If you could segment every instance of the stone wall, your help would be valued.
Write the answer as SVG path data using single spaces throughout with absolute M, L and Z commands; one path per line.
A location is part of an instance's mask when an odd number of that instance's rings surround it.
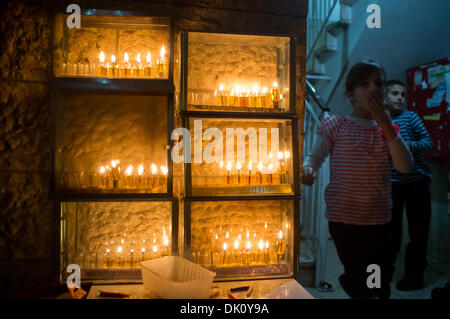
M 0 22 L 1 27 L 0 86 L 1 105 L 0 112 L 0 287 L 4 288 L 45 287 L 54 280 L 53 258 L 55 253 L 54 240 L 54 225 L 53 202 L 49 200 L 50 154 L 50 92 L 49 83 L 51 63 L 50 51 L 52 26 L 49 12 L 41 6 L 34 4 L 30 1 L 2 3 Z

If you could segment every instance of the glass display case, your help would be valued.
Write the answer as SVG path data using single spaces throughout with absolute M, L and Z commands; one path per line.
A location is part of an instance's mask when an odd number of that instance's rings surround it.
M 250 200 L 248 201 L 213 201 L 191 202 L 189 207 L 190 223 L 191 227 L 186 252 L 190 257 L 191 261 L 208 268 L 217 274 L 216 279 L 238 278 L 242 279 L 266 276 L 287 276 L 293 273 L 293 232 L 292 228 L 294 207 L 293 201 L 285 200 L 272 200 L 258 201 Z
M 68 28 L 66 24 L 67 14 L 55 14 L 53 72 L 55 77 L 80 77 L 123 78 L 127 79 L 134 78 L 145 78 L 149 79 L 168 78 L 170 45 L 170 38 L 169 19 L 165 18 L 130 16 L 96 15 L 94 9 L 81 16 L 81 28 Z
M 96 90 L 56 90 L 54 96 L 56 128 L 55 189 L 57 193 L 167 193 L 168 155 L 167 149 L 168 123 L 167 96 L 161 96 L 130 93 L 105 92 Z
M 192 161 L 191 168 L 192 196 L 250 195 L 281 194 L 293 194 L 292 142 L 292 126 L 290 120 L 246 119 L 224 119 L 190 118 L 191 144 Z M 197 160 L 202 156 L 201 163 Z
M 284 37 L 223 34 L 213 33 L 190 32 L 186 35 L 188 39 L 187 44 L 187 93 L 186 104 L 188 110 L 236 111 L 245 112 L 288 112 L 290 107 L 289 98 L 290 80 L 290 37 Z
M 159 258 L 172 254 L 172 249 L 176 249 L 177 238 L 173 236 L 172 219 L 172 205 L 171 201 L 148 202 L 61 202 L 61 238 L 60 263 L 62 267 L 61 277 L 67 276 L 65 270 L 68 264 L 79 264 L 83 280 L 94 279 L 140 279 L 139 263 L 145 260 Z

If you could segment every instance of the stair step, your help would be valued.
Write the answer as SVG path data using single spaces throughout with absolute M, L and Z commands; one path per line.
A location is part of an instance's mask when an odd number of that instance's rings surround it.
M 319 74 L 307 74 L 306 77 L 309 80 L 323 80 L 327 81 L 331 80 L 331 77 L 327 75 Z
M 316 58 L 321 62 L 323 62 L 329 58 L 333 53 L 337 51 L 338 44 L 337 42 L 337 38 L 331 34 L 329 33 L 325 33 L 325 40 L 323 45 L 318 48 L 314 51 L 315 58 Z

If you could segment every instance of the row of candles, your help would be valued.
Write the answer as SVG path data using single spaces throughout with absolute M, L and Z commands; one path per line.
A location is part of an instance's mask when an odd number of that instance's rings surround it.
M 153 164 L 150 165 L 150 174 L 145 170 L 144 165 L 140 164 L 136 170 L 134 166 L 129 165 L 125 171 L 121 170 L 120 164 L 120 160 L 113 160 L 110 165 L 105 165 L 101 166 L 98 173 L 86 173 L 74 174 L 75 178 L 75 183 L 77 188 L 92 188 L 115 189 L 119 188 L 124 189 L 137 189 L 158 188 L 162 188 L 166 187 L 168 170 L 167 166 L 160 166 L 159 171 L 157 165 Z
M 280 108 L 280 102 L 283 98 L 279 87 L 278 82 L 273 82 L 271 90 L 266 87 L 261 87 L 255 83 L 251 91 L 244 87 L 237 85 L 230 90 L 225 88 L 223 84 L 220 85 L 218 89 L 215 90 L 213 95 L 206 93 L 202 93 L 192 92 L 188 94 L 188 105 L 206 105 L 226 107 L 239 107 L 262 108 Z
M 281 263 L 285 260 L 286 248 L 286 243 L 281 229 L 278 233 L 278 239 L 270 250 L 269 241 L 261 238 L 257 242 L 256 237 L 256 233 L 254 233 L 253 242 L 250 238 L 248 229 L 247 232 L 247 237 L 244 241 L 241 234 L 235 239 L 232 246 L 228 231 L 222 245 L 222 249 L 218 249 L 218 235 L 216 234 L 212 245 L 214 250 L 199 252 L 192 252 L 191 257 L 192 261 L 198 264 L 209 267 L 225 267 L 270 264 L 277 264 Z M 267 224 L 265 226 L 267 229 Z
M 150 52 L 147 53 L 146 59 L 146 63 L 141 63 L 141 55 L 139 52 L 132 63 L 127 52 L 124 53 L 123 61 L 120 65 L 115 55 L 111 55 L 110 61 L 105 61 L 106 57 L 102 50 L 99 55 L 99 60 L 97 64 L 85 63 L 63 64 L 63 74 L 67 75 L 90 76 L 120 78 L 130 78 L 134 77 L 143 78 L 168 78 L 168 65 L 166 61 L 166 51 L 163 45 L 160 51 L 160 58 L 156 59 L 156 63 L 152 63 L 152 57 Z
M 143 240 L 141 245 L 137 244 L 136 241 L 127 242 L 123 237 L 116 246 L 113 241 L 109 242 L 106 246 L 106 249 L 100 255 L 96 252 L 92 254 L 88 254 L 84 253 L 79 256 L 81 259 L 76 262 L 86 268 L 138 268 L 140 262 L 147 260 L 159 258 L 170 255 L 169 238 L 163 226 L 163 234 L 159 242 L 154 233 L 152 242 L 149 242 Z
M 282 184 L 286 182 L 286 162 L 290 157 L 290 152 L 288 151 L 283 152 L 278 152 L 278 161 L 274 163 L 271 158 L 271 152 L 269 155 L 269 162 L 265 167 L 261 161 L 260 161 L 255 169 L 251 161 L 248 164 L 245 172 L 242 165 L 239 161 L 234 165 L 229 161 L 226 166 L 226 172 L 224 180 L 224 185 L 261 185 Z M 220 162 L 220 169 L 224 170 L 224 163 Z

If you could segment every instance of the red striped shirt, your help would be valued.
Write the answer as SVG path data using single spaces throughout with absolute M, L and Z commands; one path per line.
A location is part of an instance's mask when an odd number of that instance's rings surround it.
M 326 217 L 331 221 L 357 225 L 372 225 L 389 223 L 391 217 L 391 208 L 392 204 L 391 191 L 390 157 L 388 147 L 381 134 L 380 126 L 364 127 L 352 121 L 341 115 L 333 115 L 324 119 L 317 133 L 328 140 L 332 146 L 330 157 L 330 182 L 325 189 Z

